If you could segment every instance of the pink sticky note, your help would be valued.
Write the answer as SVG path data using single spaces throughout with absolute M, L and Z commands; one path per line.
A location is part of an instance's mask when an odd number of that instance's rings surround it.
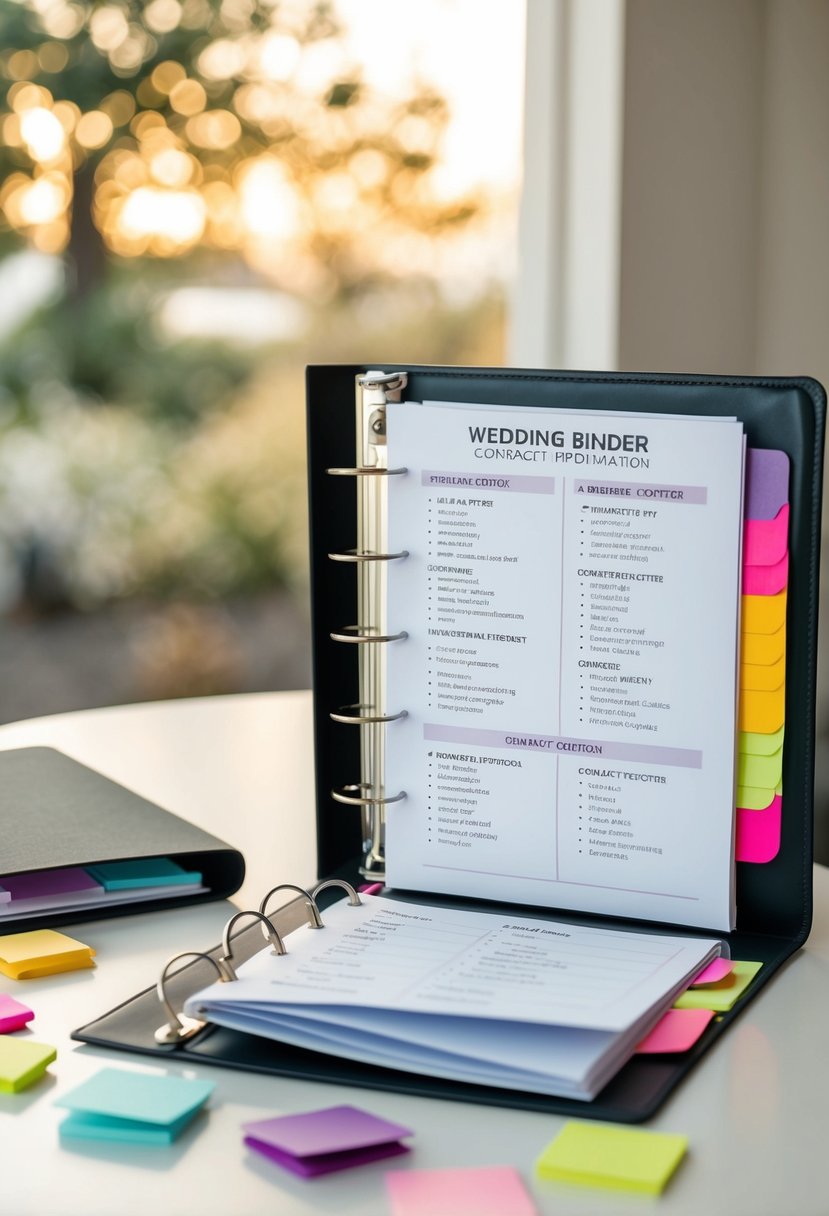
M 692 980 L 691 985 L 693 987 L 719 982 L 733 970 L 733 961 L 723 958 L 716 958 Z
M 635 1050 L 639 1054 L 681 1053 L 689 1050 L 697 1041 L 714 1016 L 713 1010 L 695 1009 L 669 1009 L 660 1021 Z
M 385 1178 L 393 1216 L 508 1216 L 537 1216 L 537 1210 L 516 1170 L 510 1167 L 485 1167 L 479 1168 L 399 1171 L 386 1172 Z
M 744 564 L 743 573 L 742 594 L 747 595 L 754 595 L 767 596 L 775 595 L 787 586 L 788 572 L 788 552 L 781 561 L 772 565 L 756 565 Z
M 33 1011 L 13 997 L 6 994 L 0 993 L 0 1033 L 5 1034 L 24 1028 L 28 1022 L 32 1020 L 34 1016 Z
M 747 565 L 771 565 L 780 562 L 788 550 L 789 507 L 787 503 L 781 509 L 773 520 L 746 520 L 744 526 L 743 560 Z
M 769 806 L 762 810 L 737 809 L 736 830 L 736 845 L 735 856 L 737 861 L 757 863 L 765 863 L 771 861 L 778 853 L 781 841 L 782 795 L 776 795 Z

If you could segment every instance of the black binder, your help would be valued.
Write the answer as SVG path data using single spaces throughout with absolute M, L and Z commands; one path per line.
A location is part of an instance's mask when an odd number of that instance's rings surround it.
M 0 919 L 0 935 L 98 918 L 129 914 L 229 897 L 241 886 L 245 871 L 243 855 L 224 842 L 55 749 L 40 746 L 0 751 L 0 873 L 9 875 L 128 860 L 168 857 L 189 870 L 200 871 L 205 892 L 164 896 L 138 902 L 103 902 L 92 910 L 82 909 L 19 915 L 4 913 Z
M 636 1123 L 649 1117 L 712 1044 L 805 941 L 811 924 L 813 797 L 818 576 L 826 395 L 814 379 L 569 372 L 386 365 L 369 376 L 371 391 L 398 392 L 403 382 L 409 399 L 533 407 L 736 417 L 743 422 L 749 446 L 785 450 L 790 460 L 789 578 L 787 607 L 786 728 L 783 761 L 784 805 L 780 851 L 765 865 L 737 864 L 737 929 L 724 937 L 734 958 L 762 961 L 760 973 L 730 1011 L 713 1020 L 695 1046 L 682 1056 L 635 1056 L 591 1103 L 423 1077 L 297 1049 L 251 1035 L 210 1026 L 177 1044 L 157 1044 L 153 1034 L 165 1018 L 153 987 L 74 1033 L 80 1042 L 309 1079 L 585 1117 Z M 353 882 L 378 876 L 382 862 L 382 813 L 394 797 L 382 787 L 366 790 L 366 748 L 377 730 L 392 729 L 393 714 L 365 702 L 367 671 L 354 646 L 340 644 L 343 622 L 355 621 L 355 568 L 362 611 L 371 593 L 371 561 L 360 562 L 365 545 L 365 515 L 374 509 L 361 484 L 367 437 L 358 424 L 367 418 L 359 380 L 371 371 L 361 366 L 314 366 L 307 374 L 315 742 L 319 875 L 344 877 Z M 219 948 L 193 960 L 168 980 L 167 994 L 172 1005 L 214 980 Z M 665 925 L 587 916 L 548 909 L 551 917 L 636 931 L 665 931 Z M 233 939 L 234 959 L 241 961 L 263 947 L 261 925 L 255 922 Z M 274 875 L 275 882 L 300 876 Z M 539 908 L 520 909 L 539 916 Z

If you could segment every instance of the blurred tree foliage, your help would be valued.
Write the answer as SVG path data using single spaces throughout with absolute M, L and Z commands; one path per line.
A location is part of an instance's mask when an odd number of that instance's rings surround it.
M 218 266 L 232 264 L 304 300 L 329 305 L 365 298 L 414 266 L 428 279 L 429 249 L 464 226 L 481 209 L 479 198 L 444 200 L 435 185 L 440 143 L 448 118 L 445 101 L 428 87 L 400 99 L 380 98 L 367 89 L 349 56 L 332 4 L 310 0 L 1 0 L 0 5 L 0 241 L 8 248 L 21 241 L 67 258 L 67 296 L 31 322 L 4 358 L 3 382 L 24 409 L 32 364 L 89 397 L 141 406 L 184 421 L 213 404 L 244 378 L 251 359 L 214 343 L 173 346 L 162 341 L 152 315 L 170 258 L 177 259 L 176 278 L 215 278 Z

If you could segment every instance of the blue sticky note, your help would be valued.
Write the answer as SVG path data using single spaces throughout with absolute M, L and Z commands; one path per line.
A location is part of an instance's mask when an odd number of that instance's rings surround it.
M 116 891 L 166 885 L 200 885 L 202 881 L 202 873 L 187 871 L 171 859 L 163 857 L 97 863 L 86 867 L 89 874 L 108 891 Z
M 212 1083 L 158 1074 L 135 1073 L 113 1068 L 104 1068 L 55 1103 L 71 1112 L 60 1124 L 61 1137 L 85 1139 L 100 1139 L 143 1144 L 168 1145 L 178 1136 L 206 1102 L 214 1088 Z

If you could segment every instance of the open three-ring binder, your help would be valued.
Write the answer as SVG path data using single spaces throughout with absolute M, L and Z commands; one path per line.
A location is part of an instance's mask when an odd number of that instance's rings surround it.
M 387 736 L 404 720 L 408 707 L 386 692 L 388 647 L 406 644 L 406 621 L 387 620 L 388 567 L 406 558 L 404 549 L 388 549 L 387 485 L 405 471 L 388 465 L 386 437 L 387 412 L 401 399 L 573 411 L 581 410 L 740 419 L 750 448 L 785 453 L 789 463 L 787 591 L 776 599 L 785 611 L 785 742 L 782 746 L 783 809 L 772 857 L 736 863 L 737 928 L 721 936 L 731 957 L 764 964 L 748 991 L 682 1055 L 634 1056 L 591 1103 L 417 1075 L 293 1047 L 224 1027 L 183 1023 L 179 1013 L 186 998 L 218 978 L 232 985 L 235 966 L 263 948 L 292 950 L 288 932 L 316 914 L 318 888 L 302 891 L 298 900 L 276 914 L 267 913 L 270 892 L 248 926 L 234 936 L 238 918 L 229 923 L 223 946 L 199 955 L 146 991 L 76 1032 L 82 1042 L 292 1076 L 478 1102 L 626 1121 L 646 1119 L 807 937 L 811 918 L 811 890 L 817 607 L 825 396 L 819 384 L 809 379 L 570 373 L 469 368 L 384 366 L 382 372 L 355 366 L 311 366 L 307 377 L 318 874 L 350 882 L 382 882 L 385 872 L 385 829 L 389 816 L 406 813 L 406 795 L 386 769 Z M 629 931 L 661 932 L 666 925 L 549 908 L 550 918 Z M 750 605 L 752 615 L 765 611 L 765 605 Z M 406 892 L 409 902 L 425 898 Z

